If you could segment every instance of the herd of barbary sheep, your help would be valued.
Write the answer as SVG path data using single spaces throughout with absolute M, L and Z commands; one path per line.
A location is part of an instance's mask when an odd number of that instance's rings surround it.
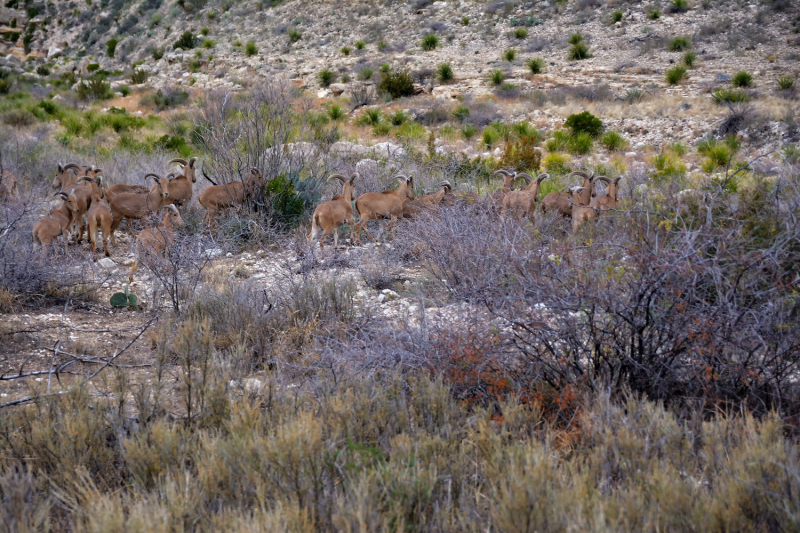
M 178 209 L 191 201 L 196 177 L 196 157 L 189 159 L 172 159 L 168 165 L 178 164 L 177 169 L 163 177 L 150 173 L 144 179 L 152 177 L 155 183 L 150 189 L 139 185 L 118 184 L 105 188 L 102 177 L 102 169 L 74 164 L 59 165 L 52 185 L 61 203 L 36 222 L 33 228 L 33 243 L 46 247 L 62 237 L 65 248 L 70 237 L 80 244 L 86 229 L 94 254 L 101 248 L 109 256 L 109 243 L 115 247 L 114 233 L 124 219 L 139 220 L 161 217 L 158 223 L 139 232 L 135 237 L 137 255 L 144 250 L 150 253 L 162 253 L 174 243 L 175 231 L 184 224 Z M 361 230 L 372 240 L 366 226 L 370 220 L 388 220 L 393 231 L 398 218 L 411 218 L 459 200 L 473 202 L 481 200 L 476 196 L 456 196 L 447 180 L 435 194 L 415 196 L 413 177 L 397 176 L 401 183 L 396 189 L 379 192 L 367 192 L 355 198 L 356 172 L 349 179 L 337 173 L 327 178 L 341 181 L 342 193 L 317 206 L 313 214 L 309 242 L 318 240 L 321 248 L 327 237 L 333 232 L 335 250 L 338 245 L 338 229 L 345 224 L 350 225 L 353 242 L 360 245 Z M 607 212 L 616 210 L 619 177 L 614 180 L 588 172 L 576 171 L 568 175 L 582 178 L 582 184 L 538 198 L 540 184 L 550 176 L 542 173 L 535 178 L 527 174 L 499 170 L 494 173 L 504 179 L 503 186 L 487 200 L 487 205 L 499 210 L 503 219 L 511 214 L 520 220 L 534 215 L 538 202 L 544 211 L 556 210 L 561 216 L 572 219 L 573 230 Z M 219 211 L 243 204 L 263 186 L 262 172 L 253 167 L 243 181 L 206 187 L 198 197 L 199 204 L 205 209 L 205 222 L 210 227 Z M 8 202 L 19 198 L 17 178 L 5 171 L 0 184 L 0 202 Z M 598 196 L 593 188 L 601 180 L 607 184 L 606 193 Z M 514 190 L 517 179 L 525 180 L 527 185 Z M 98 234 L 102 231 L 102 246 L 98 246 Z

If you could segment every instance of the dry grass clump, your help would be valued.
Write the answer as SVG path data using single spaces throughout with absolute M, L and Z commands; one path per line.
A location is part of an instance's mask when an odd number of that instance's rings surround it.
M 462 530 L 465 525 L 478 530 L 595 530 L 656 531 L 660 528 L 727 531 L 761 523 L 777 529 L 790 528 L 798 510 L 798 465 L 795 446 L 785 439 L 780 419 L 773 415 L 758 421 L 748 414 L 684 423 L 662 405 L 630 395 L 614 400 L 603 394 L 560 399 L 571 409 L 568 423 L 550 419 L 544 404 L 521 404 L 511 396 L 492 410 L 466 407 L 442 379 L 425 374 L 388 372 L 332 388 L 330 379 L 318 381 L 315 394 L 291 392 L 281 385 L 277 375 L 267 377 L 259 393 L 240 395 L 230 390 L 215 397 L 226 416 L 214 417 L 208 409 L 191 420 L 170 420 L 161 404 L 148 418 L 132 419 L 130 406 L 79 391 L 43 404 L 1 413 L 2 523 L 22 528 L 151 531 L 157 530 L 226 531 L 256 530 L 313 531 Z

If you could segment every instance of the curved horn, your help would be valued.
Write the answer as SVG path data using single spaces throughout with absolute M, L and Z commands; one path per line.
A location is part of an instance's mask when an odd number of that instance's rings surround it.
M 592 178 L 586 172 L 582 171 L 572 171 L 567 177 L 575 176 L 579 176 L 583 178 L 588 180 Z
M 74 163 L 70 163 L 66 165 L 65 165 L 62 170 L 65 172 L 68 170 L 76 169 L 77 170 L 81 170 L 81 167 L 78 165 Z
M 617 185 L 618 183 L 622 178 L 622 176 L 620 176 L 613 180 L 614 185 Z
M 199 158 L 195 157 L 193 157 L 189 160 L 188 165 L 192 168 L 194 168 L 194 164 L 197 160 Z
M 400 174 L 396 176 L 395 176 L 394 180 L 403 179 L 404 181 L 408 181 L 409 178 L 404 175 L 400 175 Z
M 354 183 L 355 179 L 359 177 L 359 174 L 356 172 L 354 172 L 349 179 L 350 183 Z
M 63 200 L 67 200 L 68 198 L 68 197 L 67 193 L 63 191 L 56 192 L 54 196 L 60 196 Z
M 168 162 L 168 166 L 174 164 L 172 163 L 177 163 L 183 166 L 185 166 L 187 165 L 187 161 L 184 159 L 180 158 L 176 158 L 174 159 L 173 159 Z
M 251 173 L 259 174 L 260 176 L 261 172 L 255 167 L 251 167 Z M 197 159 L 195 158 L 194 158 L 192 159 Z
M 326 181 L 330 181 L 332 179 L 337 179 L 342 182 L 344 182 L 346 181 L 344 176 L 340 174 L 336 174 L 329 176 Z
M 96 174 L 100 174 L 103 173 L 103 169 L 101 168 L 94 168 L 93 167 L 92 172 Z
M 452 188 L 452 186 L 449 181 L 443 181 L 440 185 L 441 187 L 445 187 Z
M 157 182 L 161 180 L 161 177 L 156 174 L 152 173 L 149 173 L 144 176 L 144 178 L 145 182 L 147 178 L 152 176 Z
M 515 174 L 503 169 L 500 169 L 494 172 L 495 176 L 496 175 L 498 174 L 504 176 L 512 176 Z
M 175 213 L 179 213 L 178 209 L 177 208 L 174 204 L 170 204 L 165 207 L 167 207 L 171 208 Z
M 522 178 L 526 180 L 526 182 L 530 183 L 534 180 L 533 179 L 529 174 L 525 173 L 518 173 L 520 174 L 516 174 L 515 179 L 520 178 Z
M 538 176 L 537 177 L 537 183 L 540 183 L 546 179 L 549 179 L 550 177 L 549 173 L 543 173 Z
M 605 176 L 596 176 L 598 177 L 594 178 L 594 181 L 602 181 L 606 183 L 607 185 L 611 183 L 612 181 L 608 178 Z

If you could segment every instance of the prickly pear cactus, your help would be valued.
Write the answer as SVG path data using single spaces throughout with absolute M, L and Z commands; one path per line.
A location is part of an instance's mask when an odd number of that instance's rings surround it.
M 128 297 L 125 293 L 119 292 L 115 293 L 111 296 L 110 303 L 114 308 L 122 308 L 128 306 Z

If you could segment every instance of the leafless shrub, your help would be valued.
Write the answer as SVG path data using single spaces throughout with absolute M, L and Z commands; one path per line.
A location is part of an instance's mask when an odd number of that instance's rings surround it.
M 356 109 L 360 107 L 371 105 L 375 97 L 375 89 L 373 85 L 367 84 L 358 84 L 351 89 L 351 98 L 352 108 Z

